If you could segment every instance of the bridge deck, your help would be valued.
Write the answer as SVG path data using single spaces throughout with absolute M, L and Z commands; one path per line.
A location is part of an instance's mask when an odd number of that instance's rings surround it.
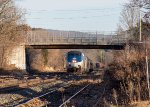
M 26 45 L 26 48 L 37 49 L 110 49 L 117 50 L 121 50 L 125 48 L 125 44 L 119 45 L 88 45 L 74 44 L 55 44 L 51 45 Z
M 120 44 L 120 40 L 124 40 L 124 38 L 122 39 L 120 39 L 114 35 L 110 35 L 94 34 L 79 32 L 58 32 L 52 31 L 54 32 L 48 31 L 32 31 L 31 33 L 30 31 L 26 39 L 26 48 L 43 49 L 110 49 L 119 50 L 124 49 L 125 45 L 124 44 Z M 113 44 L 113 41 L 115 41 L 115 44 Z

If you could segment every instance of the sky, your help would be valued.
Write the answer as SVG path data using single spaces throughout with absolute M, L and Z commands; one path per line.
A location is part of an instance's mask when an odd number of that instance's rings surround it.
M 108 32 L 115 31 L 117 30 L 117 26 L 119 23 L 120 14 L 123 8 L 124 3 L 125 3 L 129 0 L 15 0 L 16 5 L 20 8 L 24 9 L 26 11 L 25 20 L 26 18 L 26 23 L 30 25 L 32 27 L 49 29 L 60 30 L 85 31 L 92 31 Z

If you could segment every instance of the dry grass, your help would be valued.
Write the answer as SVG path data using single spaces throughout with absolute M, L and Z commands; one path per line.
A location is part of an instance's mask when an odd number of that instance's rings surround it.
M 114 54 L 114 61 L 110 64 L 108 66 L 108 71 L 107 69 L 104 75 L 104 82 L 107 82 L 108 80 L 108 85 L 106 93 L 104 97 L 105 97 L 106 101 L 110 104 L 112 103 L 112 105 L 117 106 L 116 103 L 117 101 L 120 106 L 131 104 L 130 105 L 130 107 L 150 107 L 150 103 L 145 100 L 148 100 L 148 91 L 146 79 L 145 52 L 145 45 L 139 44 L 141 45 L 135 44 L 130 44 L 122 51 L 115 51 Z M 115 89 L 118 96 L 116 101 L 113 100 L 115 99 L 110 99 L 110 98 L 113 94 L 113 89 Z M 147 54 L 149 59 L 147 60 L 150 60 L 150 51 L 148 50 L 148 54 Z M 147 46 L 147 47 L 149 50 L 150 46 Z M 131 102 L 135 102 L 136 103 L 131 103 Z
M 130 104 L 129 103 L 129 107 L 150 107 L 150 101 L 141 101 L 139 102 L 134 102 Z
M 77 80 L 73 80 L 68 82 L 71 83 L 73 85 L 78 85 L 87 84 L 91 83 L 89 84 L 96 84 L 101 82 L 101 80 L 96 79 L 98 80 L 88 79 L 84 79 L 80 80 L 79 81 Z
M 20 105 L 19 107 L 39 107 L 43 106 L 48 102 L 44 102 L 39 99 L 40 98 L 36 98 L 32 100 L 25 104 Z

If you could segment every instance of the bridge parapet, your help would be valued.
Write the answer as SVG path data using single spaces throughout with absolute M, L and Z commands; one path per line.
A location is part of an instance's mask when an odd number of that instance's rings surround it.
M 69 31 L 71 32 L 64 31 L 60 32 L 56 31 L 51 31 L 43 30 L 45 31 L 41 30 L 43 31 L 39 30 L 34 31 L 28 32 L 28 34 L 26 40 L 26 45 L 42 45 L 40 44 L 44 45 L 59 44 L 75 44 L 92 45 L 106 45 L 111 43 L 116 40 L 117 40 L 118 44 L 121 40 L 121 38 L 117 39 L 113 37 L 117 37 L 114 35 L 106 35 L 94 33 L 87 33 L 79 32 Z

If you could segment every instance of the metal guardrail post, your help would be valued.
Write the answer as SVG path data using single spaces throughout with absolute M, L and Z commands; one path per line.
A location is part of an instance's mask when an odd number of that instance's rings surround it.
M 96 34 L 96 46 L 98 44 L 97 35 L 97 31 Z

